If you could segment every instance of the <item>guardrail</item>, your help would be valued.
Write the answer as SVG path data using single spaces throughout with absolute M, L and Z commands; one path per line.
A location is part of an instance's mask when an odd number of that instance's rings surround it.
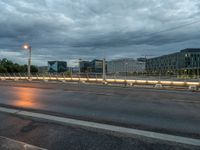
M 77 82 L 91 82 L 109 84 L 123 84 L 131 86 L 136 85 L 154 85 L 155 87 L 170 86 L 180 86 L 189 87 L 189 89 L 198 89 L 200 86 L 200 82 L 194 81 L 196 82 L 186 81 L 180 81 L 172 80 L 174 81 L 168 80 L 157 80 L 139 79 L 116 79 L 111 78 L 107 79 L 104 80 L 104 79 L 97 76 L 93 77 L 86 77 L 76 76 L 78 77 L 60 75 L 48 76 L 41 76 L 37 75 L 33 76 L 29 79 L 26 75 L 22 76 L 23 75 L 18 76 L 14 76 L 8 75 L 10 76 L 0 76 L 0 80 L 11 80 L 16 81 L 21 80 L 34 81 L 32 80 L 42 81 L 46 81 L 44 82 L 51 81 L 57 81 L 66 82 L 70 81 Z

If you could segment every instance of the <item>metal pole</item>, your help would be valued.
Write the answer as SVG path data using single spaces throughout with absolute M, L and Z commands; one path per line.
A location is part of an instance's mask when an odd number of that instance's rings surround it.
M 197 76 L 199 80 L 200 75 L 200 71 L 199 73 L 200 67 L 200 60 L 198 56 L 198 68 L 197 69 L 198 73 L 197 71 L 198 76 Z
M 126 61 L 126 78 L 127 80 L 128 72 L 128 63 Z
M 106 74 L 105 76 L 106 71 L 105 66 L 105 57 L 103 60 L 103 79 L 105 82 L 106 78 Z
M 29 48 L 29 52 L 28 65 L 28 79 L 32 78 L 31 77 L 31 53 L 32 49 L 30 45 Z
M 72 79 L 72 67 L 70 67 L 70 76 Z
M 81 71 L 81 67 L 80 62 L 81 64 L 81 59 L 79 59 L 79 76 L 80 78 Z

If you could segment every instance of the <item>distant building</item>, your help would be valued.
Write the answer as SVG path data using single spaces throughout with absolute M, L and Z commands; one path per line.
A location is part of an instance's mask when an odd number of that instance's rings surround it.
M 200 48 L 189 48 L 187 49 L 181 50 L 180 52 L 172 53 L 173 54 L 164 55 L 159 57 L 148 59 L 146 63 L 146 69 L 147 73 L 158 74 L 176 74 L 183 75 L 181 74 L 195 75 L 199 74 L 200 70 Z
M 67 71 L 67 62 L 63 61 L 48 61 L 48 72 L 53 73 L 58 73 Z
M 125 59 L 120 59 L 112 60 L 107 62 L 107 72 L 110 73 L 141 73 L 145 72 L 145 63 L 144 61 L 140 61 L 130 58 L 123 58 Z
M 44 73 L 48 72 L 48 66 L 39 66 L 38 69 L 38 73 Z
M 71 67 L 72 72 L 74 72 L 78 73 L 79 71 L 79 67 Z
M 89 72 L 90 72 L 90 65 L 91 65 L 89 61 L 80 61 L 79 64 L 80 70 L 82 73 Z
M 95 59 L 89 63 L 92 65 L 90 65 L 91 69 L 92 72 L 97 73 L 102 73 L 103 71 L 103 60 L 99 60 Z
M 89 61 L 80 61 L 79 65 L 80 67 L 80 71 L 84 73 L 88 72 L 89 73 L 102 73 L 103 71 L 103 60 L 93 59 L 95 60 Z

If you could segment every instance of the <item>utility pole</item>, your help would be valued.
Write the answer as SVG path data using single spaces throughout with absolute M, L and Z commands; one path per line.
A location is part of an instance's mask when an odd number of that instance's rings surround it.
M 197 76 L 199 80 L 200 76 L 200 58 L 198 56 L 198 63 L 197 72 L 198 76 Z
M 126 59 L 125 62 L 125 74 L 127 80 L 128 72 L 128 63 Z
M 72 73 L 73 75 L 72 71 L 73 73 L 72 67 L 70 67 L 70 76 L 72 79 Z
M 105 61 L 106 61 L 104 56 L 103 61 L 103 81 L 107 80 L 106 79 L 106 66 Z
M 80 64 L 82 59 L 79 59 L 79 77 L 81 73 L 81 65 Z

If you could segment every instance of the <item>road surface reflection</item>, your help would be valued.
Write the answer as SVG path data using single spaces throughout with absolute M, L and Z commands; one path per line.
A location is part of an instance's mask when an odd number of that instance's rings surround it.
M 38 96 L 40 93 L 40 91 L 34 88 L 16 88 L 15 95 L 16 93 L 15 97 L 16 97 L 15 105 L 21 107 L 35 107 L 39 104 L 37 102 L 36 104 L 38 97 Z

